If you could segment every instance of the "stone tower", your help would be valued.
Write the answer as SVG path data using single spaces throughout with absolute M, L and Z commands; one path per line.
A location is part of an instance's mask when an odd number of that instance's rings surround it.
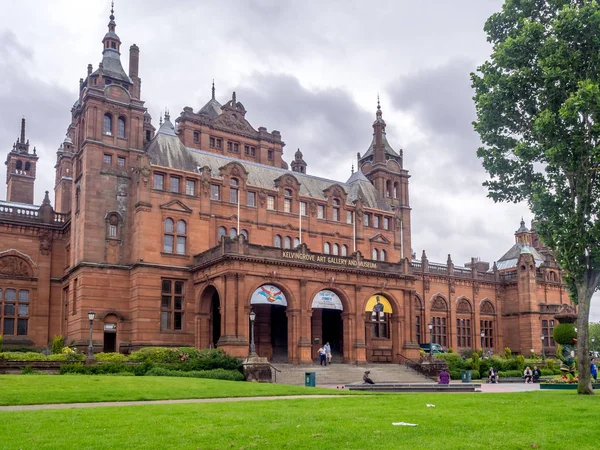
M 306 173 L 306 170 L 307 164 L 303 159 L 303 155 L 299 148 L 295 154 L 295 158 L 293 162 L 292 160 L 291 167 L 292 171 L 302 173 Z
M 6 180 L 7 186 L 7 192 L 6 197 L 7 201 L 28 204 L 34 204 L 34 186 L 36 175 L 36 165 L 38 158 L 34 146 L 33 153 L 29 153 L 29 141 L 25 136 L 25 117 L 21 122 L 21 132 L 11 151 L 9 152 L 5 163 L 7 167 L 7 176 Z

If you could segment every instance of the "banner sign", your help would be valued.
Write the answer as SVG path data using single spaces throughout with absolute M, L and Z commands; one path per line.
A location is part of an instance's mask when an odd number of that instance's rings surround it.
M 280 289 L 276 287 L 271 285 L 266 284 L 257 288 L 251 297 L 251 304 L 269 304 L 274 305 L 287 306 L 287 301 L 285 296 Z
M 327 290 L 323 290 L 318 292 L 313 299 L 312 308 L 332 309 L 337 310 L 343 311 L 343 308 L 341 300 L 338 295 L 331 291 Z

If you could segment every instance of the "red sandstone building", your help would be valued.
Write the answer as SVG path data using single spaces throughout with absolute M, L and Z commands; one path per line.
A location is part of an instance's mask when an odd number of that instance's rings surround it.
M 377 106 L 373 137 L 367 152 L 358 156 L 357 169 L 345 183 L 311 176 L 300 151 L 295 152 L 290 171 L 283 157 L 284 142 L 279 131 L 253 127 L 246 117 L 247 111 L 235 94 L 223 105 L 213 96 L 200 110 L 186 106 L 173 124 L 167 112 L 157 131 L 142 101 L 138 46 L 130 46 L 128 74 L 121 65 L 121 43 L 111 14 L 98 68 L 89 65 L 80 85 L 66 137 L 57 152 L 53 207 L 47 194 L 41 206 L 32 205 L 38 157 L 26 138 L 24 119 L 20 137 L 7 155 L 7 200 L 0 202 L 0 330 L 5 344 L 46 347 L 54 335 L 63 335 L 68 343 L 82 347 L 88 346 L 88 310 L 96 311 L 92 337 L 96 351 L 127 351 L 146 346 L 173 346 L 218 347 L 235 356 L 246 357 L 249 350 L 249 312 L 256 312 L 256 353 L 272 360 L 306 363 L 315 359 L 317 347 L 329 340 L 335 357 L 346 362 L 391 362 L 418 356 L 419 344 L 430 342 L 429 323 L 433 341 L 458 351 L 474 348 L 501 351 L 508 346 L 516 353 L 541 352 L 543 334 L 549 351 L 554 317 L 561 304 L 569 303 L 558 267 L 533 230 L 528 230 L 523 222 L 516 233 L 516 244 L 492 267 L 474 258 L 466 267 L 455 266 L 449 256 L 443 265 L 412 257 L 408 171 L 403 166 L 403 150 L 395 151 L 387 140 L 381 109 Z

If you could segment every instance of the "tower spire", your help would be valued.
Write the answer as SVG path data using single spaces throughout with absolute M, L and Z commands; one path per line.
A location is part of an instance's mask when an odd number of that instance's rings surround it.
M 111 9 L 110 11 L 111 13 L 109 17 L 110 20 L 108 25 L 109 31 L 115 32 L 116 25 L 115 21 L 114 10 L 114 1 L 112 1 L 111 4 Z
M 212 100 L 215 100 L 215 86 L 214 79 L 213 77 L 212 84 Z
M 23 116 L 21 124 L 21 129 L 20 142 L 21 144 L 25 144 L 25 119 Z

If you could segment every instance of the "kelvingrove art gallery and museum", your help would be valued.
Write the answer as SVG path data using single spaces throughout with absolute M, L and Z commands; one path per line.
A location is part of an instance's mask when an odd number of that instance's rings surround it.
M 129 47 L 128 73 L 120 61 L 123 48 L 112 13 L 102 44 L 102 62 L 83 73 L 64 140 L 56 152 L 54 200 L 47 193 L 41 205 L 33 205 L 38 154 L 27 138 L 24 118 L 16 144 L 6 145 L 6 201 L 0 201 L 0 330 L 4 344 L 45 348 L 56 334 L 84 349 L 89 341 L 88 311 L 94 310 L 93 343 L 95 351 L 129 351 L 147 346 L 173 346 L 218 347 L 237 358 L 249 354 L 250 315 L 253 311 L 257 354 L 270 360 L 302 364 L 315 360 L 318 347 L 328 340 L 335 358 L 344 362 L 397 362 L 401 356 L 418 358 L 420 343 L 434 342 L 458 351 L 474 348 L 525 353 L 545 347 L 552 351 L 554 316 L 569 300 L 556 262 L 532 228 L 519 224 L 513 248 L 491 265 L 475 258 L 463 266 L 429 262 L 425 252 L 417 256 L 412 253 L 408 170 L 403 165 L 403 151 L 389 144 L 381 109 L 377 105 L 372 136 L 365 136 L 356 169 L 345 182 L 312 176 L 300 150 L 289 164 L 283 160 L 284 143 L 279 131 L 251 125 L 244 105 L 232 94 L 224 104 L 217 100 L 214 87 L 205 105 L 185 106 L 176 119 L 166 113 L 156 129 L 143 101 L 139 68 L 140 49 L 134 44 Z

